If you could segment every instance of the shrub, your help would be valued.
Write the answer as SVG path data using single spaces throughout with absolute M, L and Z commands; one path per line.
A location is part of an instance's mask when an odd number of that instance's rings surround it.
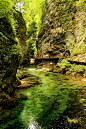
M 62 62 L 60 58 L 59 62 L 61 63 L 58 63 L 59 67 L 63 69 L 63 68 L 70 67 L 71 67 L 71 64 L 65 59 L 62 60 Z

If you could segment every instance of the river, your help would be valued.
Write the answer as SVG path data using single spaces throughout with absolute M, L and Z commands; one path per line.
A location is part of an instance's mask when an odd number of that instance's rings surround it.
M 39 84 L 35 84 L 34 86 L 23 89 L 16 91 L 16 95 L 22 94 L 28 97 L 26 98 L 28 99 L 22 99 L 16 104 L 15 105 L 8 108 L 4 109 L 0 111 L 0 129 L 85 129 L 86 127 L 86 84 L 73 77 L 62 75 L 55 73 L 53 73 L 43 69 L 29 69 L 28 67 L 27 71 L 31 74 L 40 77 L 41 83 Z

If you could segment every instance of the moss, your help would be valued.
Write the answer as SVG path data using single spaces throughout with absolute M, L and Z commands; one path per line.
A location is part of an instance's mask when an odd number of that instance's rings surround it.
M 70 123 L 74 123 L 74 124 L 78 123 L 78 120 L 77 119 L 73 119 L 67 118 L 68 122 Z
M 5 62 L 11 63 L 12 54 L 13 55 L 18 55 L 19 57 L 20 59 L 22 55 L 21 51 L 21 48 L 19 42 L 19 40 L 18 40 L 15 30 L 17 29 L 14 29 L 15 27 L 13 22 L 11 22 L 13 21 L 9 22 L 8 18 L 1 18 L 0 21 L 1 19 L 0 28 L 0 32 L 1 30 L 0 35 L 0 53 L 4 63 Z
M 0 87 L 2 85 L 2 81 L 0 79 Z
M 74 0 L 67 0 L 65 4 L 67 4 L 64 6 L 66 7 L 61 10 L 59 9 L 61 9 L 61 5 L 58 6 L 58 11 L 57 9 L 59 17 L 58 19 L 62 26 L 65 31 L 67 30 L 69 26 L 73 25 L 75 23 L 74 18 L 74 13 L 76 12 L 76 8 L 74 2 Z M 60 11 L 59 12 L 59 10 L 60 10 Z M 71 22 L 70 23 L 70 21 L 71 21 Z
M 71 50 L 70 51 L 72 56 L 77 56 L 77 55 L 86 53 L 86 44 L 75 44 L 72 46 L 71 44 Z
M 84 0 L 83 1 L 79 0 L 80 1 L 72 0 L 64 0 L 63 2 L 61 1 L 56 2 L 57 8 L 56 16 L 58 16 L 58 20 L 61 25 L 61 26 L 64 30 L 64 34 L 65 33 L 67 32 L 69 28 L 73 31 L 72 29 L 74 25 L 75 26 L 77 27 L 76 25 L 78 21 L 76 21 L 75 14 L 79 8 L 80 13 L 81 12 L 83 12 L 83 16 L 85 19 L 86 15 L 86 11 L 85 2 Z M 86 50 L 84 49 L 86 49 L 85 40 L 84 42 L 83 40 L 84 44 L 79 44 L 78 40 L 77 42 L 72 43 L 74 44 L 69 43 L 69 46 L 67 46 L 70 51 L 72 56 L 76 55 L 76 56 L 80 54 L 84 54 Z M 84 31 L 83 29 L 85 25 L 84 26 L 84 22 L 83 25 L 81 26 L 83 26 L 82 30 L 79 31 L 79 33 L 83 33 L 79 36 L 83 36 L 82 40 L 84 37 L 84 33 L 86 33 L 82 31 Z M 78 36 L 76 35 L 72 34 L 75 36 Z M 82 19 L 83 21 L 85 20 L 83 19 Z

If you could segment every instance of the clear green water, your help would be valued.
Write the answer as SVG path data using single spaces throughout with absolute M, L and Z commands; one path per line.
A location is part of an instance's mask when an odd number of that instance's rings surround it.
M 85 105 L 85 98 L 80 93 L 80 89 L 81 91 L 82 87 L 85 87 L 85 83 L 81 83 L 81 82 L 76 80 L 76 78 L 66 76 L 42 70 L 35 70 L 37 69 L 31 70 L 27 69 L 30 74 L 40 77 L 42 83 L 34 85 L 34 87 L 30 87 L 26 89 L 22 89 L 17 91 L 16 92 L 17 95 L 22 94 L 26 96 L 27 96 L 28 99 L 26 100 L 20 100 L 20 102 L 14 106 L 10 108 L 4 109 L 4 110 L 0 112 L 0 129 L 71 129 L 75 128 L 74 129 L 80 128 L 79 127 L 81 120 L 80 112 L 82 112 L 83 105 Z M 72 119 L 76 119 L 78 122 L 78 126 L 75 122 L 71 123 L 68 122 L 68 118 L 74 120 Z M 82 100 L 83 102 L 80 101 Z

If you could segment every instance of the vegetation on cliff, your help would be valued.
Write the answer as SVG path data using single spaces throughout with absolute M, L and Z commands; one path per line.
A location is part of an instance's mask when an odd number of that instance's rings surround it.
M 61 73 L 64 74 L 68 75 L 79 76 L 86 77 L 86 66 L 82 65 L 78 65 L 74 63 L 75 64 L 71 64 L 71 63 L 66 60 L 68 59 L 59 59 L 58 64 L 57 62 L 56 68 L 54 68 L 53 72 Z
M 46 11 L 43 8 L 46 1 L 44 0 L 39 0 L 33 1 L 35 0 L 30 1 L 26 0 L 23 0 L 22 5 L 22 9 L 21 11 L 25 20 L 27 28 L 27 45 L 28 49 L 30 49 L 29 53 L 33 54 L 35 49 L 35 54 L 37 53 L 36 46 L 36 42 L 38 35 L 40 31 L 41 25 L 41 16 L 43 20 L 43 18 L 45 15 L 45 14 L 49 13 L 52 18 L 56 17 L 58 22 L 60 23 L 61 28 L 62 28 L 60 32 L 55 28 L 58 34 L 59 32 L 61 36 L 68 32 L 69 34 L 68 30 L 72 28 L 75 29 L 74 27 L 78 22 L 76 18 L 77 10 L 79 11 L 79 9 L 83 17 L 84 26 L 85 26 L 85 10 L 86 12 L 85 5 L 85 0 L 81 1 L 82 0 L 75 1 L 77 0 L 57 1 L 52 1 L 52 0 L 47 3 L 50 3 L 45 5 Z M 74 35 L 77 41 L 71 41 L 71 38 L 68 38 L 68 37 L 64 39 L 66 43 L 67 42 L 69 42 L 65 45 L 67 45 L 67 47 L 70 51 L 72 56 L 81 54 L 85 53 L 85 47 L 86 49 L 85 40 L 85 31 L 83 30 L 83 26 L 81 27 L 80 28 L 80 32 L 79 37 L 80 36 L 83 38 L 83 42 L 80 38 L 77 39 L 77 38 L 74 31 L 72 29 L 73 37 Z M 0 1 L 0 8 L 1 6 L 0 12 L 0 16 L 1 18 L 5 16 L 9 20 L 9 24 L 11 24 L 13 32 L 16 36 L 16 32 L 15 28 L 16 25 L 13 19 L 13 14 L 15 11 L 16 10 L 12 8 L 15 7 L 17 1 L 18 2 L 22 2 L 19 0 L 12 0 L 14 1 L 9 0 L 5 0 L 3 1 L 4 2 Z M 57 9 L 55 10 L 53 9 L 57 7 Z M 50 6 L 51 6 L 49 9 L 47 8 Z M 54 5 L 52 4 L 55 3 Z M 82 43 L 80 42 L 81 41 L 82 41 Z M 42 12 L 43 10 L 43 14 Z M 15 39 L 16 41 L 16 38 Z
M 15 2 L 16 1 L 7 0 L 3 0 L 5 1 L 0 1 L 0 101 L 1 103 L 3 99 L 8 99 L 12 94 L 14 90 L 14 87 L 19 84 L 19 83 L 16 77 L 17 67 L 18 69 L 20 59 L 22 55 L 21 50 L 21 49 L 17 33 L 17 30 L 16 30 L 18 23 L 17 25 L 16 21 L 14 17 L 14 14 L 17 13 L 15 9 L 14 10 Z
M 5 2 L 1 2 L 2 9 L 6 4 L 5 11 L 3 8 L 1 11 L 1 15 L 4 16 L 4 14 L 7 18 L 9 15 L 9 22 L 11 18 L 12 23 L 10 24 L 14 25 L 11 27 L 13 27 L 15 32 L 16 32 L 15 29 L 16 24 L 15 23 L 13 19 L 14 8 L 21 12 L 25 21 L 27 29 L 27 34 L 26 32 L 27 38 L 27 47 L 29 51 L 29 54 L 32 55 L 33 55 L 35 51 L 35 55 L 37 53 L 36 46 L 36 42 L 40 28 L 41 28 L 41 19 L 43 8 L 45 1 L 46 0 L 34 0 L 30 1 L 26 0 L 20 1 L 22 0 L 12 0 L 14 1 L 8 0 L 3 1 Z
M 1 19 L 0 28 L 0 42 L 1 40 L 0 45 L 1 46 L 0 49 L 1 56 L 6 63 L 8 60 L 9 64 L 11 61 L 11 57 L 12 55 L 16 55 L 20 56 L 23 54 L 21 54 L 19 41 L 17 37 L 16 30 L 16 25 L 18 24 L 15 24 L 15 20 L 13 15 L 15 14 L 13 13 L 16 13 L 15 9 L 13 9 L 14 4 L 15 2 L 15 0 L 13 1 L 9 0 L 5 1 L 7 0 L 3 1 L 0 1 L 0 21 Z M 15 43 L 12 43 L 13 42 Z
M 58 15 L 58 19 L 61 25 L 62 29 L 62 33 L 66 34 L 65 35 L 65 39 L 63 40 L 65 40 L 67 49 L 69 49 L 72 56 L 77 56 L 81 54 L 84 54 L 86 50 L 86 35 L 85 37 L 86 29 L 85 31 L 86 25 L 86 19 L 85 21 L 86 17 L 86 3 L 85 3 L 86 1 L 85 0 L 81 1 L 83 0 L 69 0 L 65 1 L 62 2 L 64 2 L 64 6 L 61 6 L 61 3 L 60 5 L 58 1 L 58 10 L 56 14 L 57 17 Z
M 38 35 L 39 32 L 41 27 L 41 18 L 42 14 L 43 6 L 45 2 L 45 0 L 33 0 L 31 1 L 25 0 L 23 4 L 23 9 L 22 13 L 25 21 L 26 22 L 27 32 L 27 47 L 29 50 L 29 52 L 32 56 L 32 54 L 36 54 L 37 52 L 36 46 L 36 42 Z

